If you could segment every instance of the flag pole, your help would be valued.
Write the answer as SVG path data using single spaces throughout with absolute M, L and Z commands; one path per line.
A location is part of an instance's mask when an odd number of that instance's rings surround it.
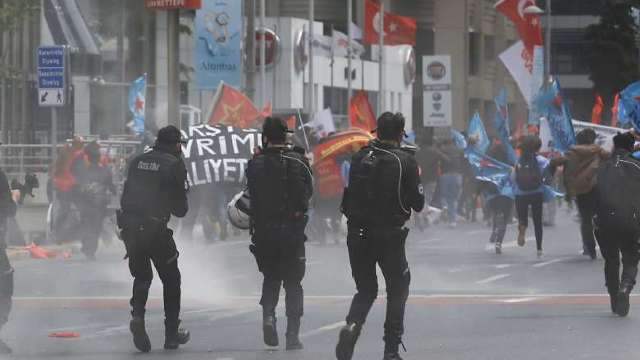
M 314 10 L 314 0 L 309 0 L 309 116 L 312 117 L 315 112 L 315 95 L 314 72 L 314 53 L 313 49 L 314 35 L 314 19 L 315 15 Z
M 300 123 L 301 128 L 303 133 L 303 135 L 305 142 L 306 147 L 308 152 L 310 151 L 310 147 L 308 139 L 306 132 L 305 125 L 302 120 L 301 113 L 300 109 L 297 109 L 297 118 Z
M 347 75 L 348 89 L 347 114 L 349 107 L 349 102 L 352 97 L 352 46 L 351 46 L 353 34 L 352 33 L 352 28 L 351 24 L 353 16 L 352 12 L 353 8 L 352 4 L 352 0 L 347 0 L 347 16 L 348 38 L 348 47 L 347 51 L 348 63 L 347 65 L 348 69 L 348 77 Z
M 260 31 L 261 35 L 260 50 L 260 65 L 261 87 L 261 108 L 264 108 L 266 105 L 266 31 L 265 27 L 266 7 L 265 0 L 260 0 Z
M 379 30 L 378 34 L 379 38 L 379 88 L 378 111 L 378 117 L 384 112 L 385 108 L 385 92 L 384 69 L 384 63 L 385 59 L 384 52 L 384 22 L 385 4 L 384 0 L 380 2 L 379 19 Z

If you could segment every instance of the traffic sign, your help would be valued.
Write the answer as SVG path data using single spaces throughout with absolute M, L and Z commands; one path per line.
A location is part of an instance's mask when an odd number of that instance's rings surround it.
M 59 106 L 64 106 L 66 101 L 66 73 L 65 48 L 62 46 L 42 46 L 38 48 L 38 101 L 39 105 L 44 107 Z

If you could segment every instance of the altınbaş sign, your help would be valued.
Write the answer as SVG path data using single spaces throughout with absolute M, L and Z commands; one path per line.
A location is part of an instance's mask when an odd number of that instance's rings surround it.
M 205 1 L 204 7 L 196 12 L 196 53 L 195 62 L 197 84 L 200 89 L 216 89 L 221 81 L 236 88 L 241 88 L 242 66 L 242 56 L 241 49 L 243 24 L 241 2 L 236 0 L 220 0 L 216 1 Z
M 197 9 L 201 8 L 202 0 L 145 0 L 145 7 L 148 9 L 166 10 L 181 9 Z
M 441 55 L 439 56 L 423 56 L 423 123 L 425 127 L 443 127 L 452 126 L 453 122 L 452 116 L 451 65 L 451 60 L 449 55 Z

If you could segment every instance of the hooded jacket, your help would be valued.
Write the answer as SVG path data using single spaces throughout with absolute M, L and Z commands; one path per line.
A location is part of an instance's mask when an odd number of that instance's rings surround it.
M 598 145 L 592 144 L 590 145 L 578 145 L 574 146 L 562 157 L 552 160 L 552 166 L 564 166 L 564 180 L 568 195 L 573 196 L 582 195 L 591 192 L 594 188 L 597 182 L 597 172 L 602 162 L 608 158 L 610 154 Z

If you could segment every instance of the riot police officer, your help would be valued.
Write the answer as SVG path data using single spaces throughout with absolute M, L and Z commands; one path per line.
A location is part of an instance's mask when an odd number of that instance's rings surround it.
M 306 260 L 305 255 L 305 228 L 308 220 L 307 213 L 313 190 L 311 170 L 303 149 L 292 147 L 286 143 L 288 130 L 285 121 L 271 117 L 265 120 L 263 127 L 263 149 L 258 149 L 248 165 L 247 172 L 248 188 L 251 198 L 251 223 L 252 241 L 251 250 L 264 277 L 260 304 L 263 308 L 263 332 L 265 345 L 277 347 L 279 343 L 277 331 L 275 310 L 279 299 L 280 289 L 283 285 L 286 293 L 286 314 L 287 318 L 286 343 L 286 350 L 300 350 L 303 346 L 299 339 L 300 320 L 303 314 L 303 289 L 301 283 L 305 273 Z
M 420 180 L 418 167 L 414 155 L 414 150 L 400 147 L 404 132 L 405 121 L 403 115 L 386 112 L 377 121 L 377 137 L 353 156 L 350 170 L 349 183 L 344 195 L 342 209 L 348 220 L 348 231 L 347 242 L 353 277 L 357 288 L 346 322 L 346 326 L 341 329 L 336 354 L 337 360 L 348 360 L 352 358 L 354 348 L 364 323 L 378 292 L 376 264 L 380 266 L 386 282 L 388 304 L 384 332 L 384 360 L 401 360 L 398 351 L 404 329 L 405 306 L 409 293 L 410 273 L 405 253 L 405 243 L 409 230 L 403 226 L 411 215 L 412 210 L 419 212 L 424 208 L 424 192 Z
M 143 352 L 150 352 L 151 346 L 145 327 L 145 308 L 153 276 L 151 262 L 155 266 L 164 288 L 165 334 L 164 348 L 172 350 L 188 342 L 190 337 L 189 332 L 179 328 L 180 322 L 179 318 L 181 295 L 181 278 L 178 266 L 178 253 L 173 237 L 173 231 L 166 226 L 171 216 L 184 217 L 188 210 L 186 169 L 181 156 L 181 133 L 175 126 L 168 126 L 159 130 L 155 145 L 151 150 L 136 157 L 130 163 L 121 201 L 121 210 L 118 215 L 118 224 L 122 231 L 122 237 L 127 249 L 130 271 L 134 279 L 130 328 L 136 348 Z
M 14 270 L 11 265 L 6 251 L 7 245 L 6 241 L 7 225 L 7 219 L 16 215 L 17 206 L 13 199 L 7 178 L 4 172 L 0 169 L 0 329 L 7 323 L 12 305 L 12 299 L 14 287 Z M 0 354 L 11 354 L 12 350 L 4 341 L 0 340 Z

